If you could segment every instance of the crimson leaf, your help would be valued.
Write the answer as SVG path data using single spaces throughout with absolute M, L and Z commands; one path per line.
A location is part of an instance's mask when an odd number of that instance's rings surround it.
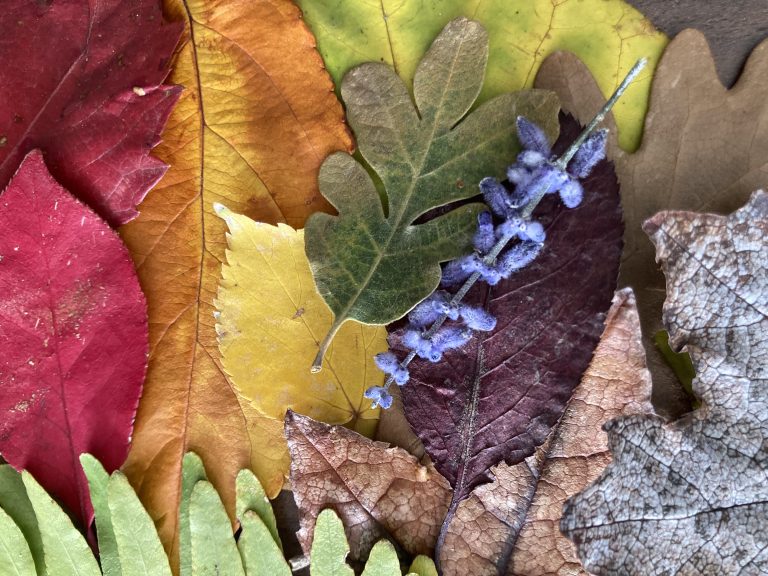
M 54 177 L 113 225 L 125 223 L 137 215 L 136 206 L 167 169 L 161 161 L 149 155 L 180 92 L 180 88 L 161 85 L 169 70 L 169 61 L 182 29 L 180 23 L 165 24 L 159 0 L 59 0 L 53 1 L 5 0 L 0 11 L 0 27 L 4 37 L 0 45 L 0 90 L 0 189 L 5 187 L 27 153 L 34 148 L 42 149 Z
M 30 153 L 0 198 L 0 453 L 14 468 L 27 470 L 87 525 L 92 516 L 88 485 L 77 457 L 85 451 L 93 455 L 111 472 L 120 466 L 127 456 L 130 436 L 147 364 L 148 336 L 146 304 L 129 253 L 117 235 L 96 215 L 55 182 L 47 170 L 39 151 Z

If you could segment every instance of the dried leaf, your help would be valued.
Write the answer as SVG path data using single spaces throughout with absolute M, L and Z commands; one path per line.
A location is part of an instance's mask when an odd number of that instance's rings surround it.
M 660 2 L 656 0 L 628 0 L 658 28 L 672 38 L 686 28 L 694 28 L 704 32 L 711 47 L 719 76 L 725 86 L 731 86 L 736 81 L 749 54 L 766 35 L 768 28 L 768 13 L 762 0 L 748 0 L 740 2 L 737 10 L 729 9 L 733 6 L 726 0 L 702 2 L 698 0 L 676 0 L 672 2 Z
M 0 45 L 0 128 L 0 189 L 6 186 L 26 154 L 36 148 L 42 149 L 53 176 L 114 226 L 137 217 L 136 206 L 166 171 L 167 165 L 149 155 L 180 93 L 180 87 L 160 86 L 168 73 L 170 57 L 181 33 L 180 25 L 165 23 L 158 0 L 48 1 L 6 0 L 0 13 L 0 25 L 4 40 Z
M 543 0 L 442 0 L 361 2 L 357 0 L 298 0 L 306 19 L 318 38 L 319 49 L 328 68 L 338 85 L 345 74 L 356 65 L 368 61 L 387 62 L 410 86 L 418 63 L 439 31 L 451 20 L 461 16 L 469 17 L 479 22 L 488 30 L 490 46 L 488 70 L 478 102 L 482 103 L 499 94 L 531 87 L 539 66 L 546 56 L 558 50 L 570 50 L 583 59 L 597 76 L 603 94 L 610 95 L 638 58 L 649 57 L 652 68 L 668 40 L 657 31 L 647 19 L 623 0 L 582 0 L 575 2 Z M 650 75 L 645 75 L 632 85 L 617 107 L 622 146 L 633 150 L 638 145 L 650 84 Z
M 331 327 L 332 313 L 315 290 L 309 265 L 304 252 L 304 233 L 282 224 L 277 227 L 254 221 L 217 204 L 213 207 L 229 227 L 227 256 L 217 297 L 217 331 L 223 365 L 241 401 L 247 402 L 266 417 L 282 423 L 288 408 L 299 411 L 324 422 L 347 425 L 364 434 L 374 431 L 379 412 L 363 394 L 368 387 L 383 384 L 384 374 L 374 366 L 373 356 L 387 349 L 386 330 L 382 327 L 368 326 L 353 322 L 346 323 L 339 332 L 325 358 L 326 371 L 311 374 L 309 367 L 317 351 L 317 338 Z M 284 467 L 276 471 L 286 475 L 289 468 L 286 440 L 257 436 L 250 440 L 255 453 L 277 450 L 276 442 L 284 454 Z
M 416 458 L 399 448 L 390 448 L 383 443 L 371 441 L 342 427 L 331 427 L 290 411 L 286 417 L 286 435 L 291 453 L 291 483 L 301 515 L 299 538 L 306 551 L 312 546 L 312 535 L 318 516 L 323 508 L 332 507 L 343 519 L 351 546 L 351 557 L 356 561 L 364 561 L 376 540 L 389 536 L 412 554 L 431 553 L 450 498 L 450 489 L 447 483 L 433 468 L 420 465 Z
M 768 194 L 757 191 L 747 205 L 729 216 L 683 212 L 661 212 L 645 224 L 669 284 L 663 312 L 673 349 L 688 349 L 698 375 L 692 384 L 704 407 L 670 425 L 651 415 L 629 417 L 613 421 L 606 428 L 614 461 L 597 482 L 567 503 L 560 529 L 576 543 L 586 569 L 598 574 L 696 575 L 714 573 L 725 575 L 762 574 L 768 570 L 768 535 L 761 527 L 768 525 L 768 469 L 764 452 L 768 441 L 765 358 L 768 353 L 768 244 Z
M 357 137 L 362 155 L 380 177 L 386 190 L 386 214 L 370 174 L 355 160 L 347 154 L 333 154 L 323 164 L 319 177 L 321 191 L 339 211 L 339 216 L 316 214 L 306 224 L 306 247 L 318 290 L 336 315 L 328 339 L 350 318 L 369 324 L 386 324 L 399 318 L 437 287 L 440 277 L 440 262 L 460 256 L 468 247 L 476 225 L 477 204 L 465 205 L 418 225 L 415 219 L 434 208 L 477 195 L 477 184 L 483 176 L 501 175 L 519 146 L 513 128 L 516 116 L 522 114 L 542 124 L 550 133 L 555 131 L 556 102 L 545 92 L 530 92 L 501 95 L 464 117 L 479 92 L 483 79 L 488 47 L 486 31 L 478 24 L 465 18 L 449 22 L 420 63 L 414 81 L 414 103 L 406 87 L 388 65 L 372 62 L 353 69 L 344 79 L 341 90 L 350 123 Z
M 616 179 L 611 164 L 603 161 L 584 182 L 585 202 L 571 211 L 550 195 L 539 206 L 535 215 L 548 232 L 544 252 L 534 263 L 493 288 L 477 283 L 465 300 L 488 308 L 498 321 L 495 331 L 476 333 L 465 347 L 447 353 L 437 365 L 417 360 L 410 364 L 411 380 L 402 390 L 406 416 L 438 469 L 455 488 L 448 522 L 459 503 L 479 485 L 489 481 L 488 470 L 503 461 L 513 466 L 528 457 L 546 440 L 579 382 L 599 340 L 615 286 L 621 248 L 622 221 Z M 558 153 L 577 136 L 580 127 L 572 119 L 563 122 L 561 137 L 555 149 Z
M 458 508 L 455 518 L 449 525 L 440 560 L 443 576 L 476 576 L 483 575 L 566 576 L 585 575 L 573 546 L 559 533 L 558 526 L 563 502 L 596 479 L 610 460 L 606 436 L 602 429 L 604 422 L 621 415 L 650 411 L 650 375 L 645 366 L 645 354 L 641 341 L 639 320 L 634 297 L 629 289 L 616 293 L 606 321 L 606 326 L 591 363 L 570 400 L 562 418 L 544 445 L 525 461 L 514 466 L 500 465 L 493 469 L 494 482 L 477 488 Z
M 677 36 L 667 47 L 655 75 L 643 143 L 635 154 L 624 154 L 611 139 L 609 150 L 619 177 L 626 223 L 625 245 L 619 285 L 632 286 L 637 296 L 649 366 L 654 378 L 654 404 L 666 413 L 676 415 L 688 409 L 688 401 L 674 375 L 654 348 L 653 337 L 660 329 L 664 279 L 655 265 L 652 246 L 641 230 L 642 221 L 663 209 L 703 210 L 728 213 L 744 203 L 752 191 L 764 184 L 768 163 L 768 125 L 763 119 L 768 117 L 768 41 L 754 50 L 736 87 L 728 92 L 718 80 L 713 61 L 702 33 L 687 30 Z M 549 58 L 539 73 L 536 86 L 556 90 L 565 109 L 574 112 L 584 122 L 602 105 L 603 100 L 585 68 L 572 55 L 559 54 Z
M 146 305 L 129 254 L 117 236 L 99 217 L 64 190 L 49 174 L 40 152 L 30 152 L 0 199 L 0 385 L 0 454 L 16 468 L 28 470 L 87 527 L 93 515 L 86 479 L 77 456 L 85 451 L 95 454 L 109 471 L 119 468 L 125 460 L 146 368 L 147 340 Z
M 263 419 L 254 409 L 239 400 L 220 367 L 212 307 L 225 247 L 225 223 L 213 213 L 212 202 L 222 202 L 258 221 L 285 221 L 297 228 L 311 212 L 327 206 L 317 192 L 317 170 L 325 156 L 335 150 L 351 150 L 351 138 L 343 122 L 342 109 L 298 9 L 288 0 L 166 0 L 167 13 L 187 22 L 191 35 L 178 52 L 171 80 L 187 88 L 172 116 L 157 155 L 173 166 L 159 187 L 141 206 L 142 216 L 121 231 L 135 259 L 149 304 L 151 356 L 148 376 L 126 472 L 158 526 L 164 544 L 175 561 L 182 457 L 186 450 L 195 450 L 204 460 L 217 463 L 208 470 L 213 484 L 218 488 L 232 519 L 234 515 L 234 478 L 242 467 L 255 469 L 270 496 L 276 495 L 283 480 L 280 443 L 282 424 Z M 250 438 L 274 437 L 277 450 L 258 454 L 250 449 Z

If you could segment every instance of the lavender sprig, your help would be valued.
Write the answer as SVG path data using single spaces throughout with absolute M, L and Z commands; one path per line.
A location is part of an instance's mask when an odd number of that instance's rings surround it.
M 409 326 L 404 333 L 403 342 L 411 351 L 400 363 L 391 351 L 375 356 L 376 365 L 389 376 L 384 385 L 369 388 L 365 393 L 375 407 L 389 408 L 393 400 L 389 390 L 392 383 L 402 386 L 409 380 L 408 364 L 417 356 L 437 363 L 445 350 L 462 346 L 470 339 L 472 330 L 489 331 L 495 327 L 495 318 L 485 310 L 462 303 L 463 299 L 479 279 L 493 285 L 529 264 L 540 254 L 546 235 L 541 224 L 529 218 L 546 194 L 558 193 L 565 206 L 571 208 L 580 205 L 584 192 L 580 183 L 605 156 L 607 130 L 594 131 L 646 64 L 644 57 L 636 63 L 603 107 L 576 139 L 559 158 L 554 157 L 543 131 L 521 116 L 517 122 L 518 137 L 524 148 L 507 172 L 508 181 L 516 187 L 511 195 L 496 179 L 486 178 L 480 182 L 480 188 L 490 209 L 502 222 L 494 227 L 492 214 L 485 212 L 478 216 L 478 228 L 473 241 L 475 253 L 450 262 L 444 267 L 442 285 L 447 286 L 462 285 L 453 296 L 442 290 L 434 293 L 414 308 L 409 315 Z M 463 326 L 442 327 L 448 319 L 462 322 Z M 508 244 L 516 238 L 519 242 L 504 252 Z

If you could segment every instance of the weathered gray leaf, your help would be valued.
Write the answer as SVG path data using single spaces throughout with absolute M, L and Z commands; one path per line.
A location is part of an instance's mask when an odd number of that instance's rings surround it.
M 657 247 L 657 255 L 667 280 L 667 299 L 664 305 L 664 319 L 673 349 L 685 348 L 690 353 L 697 375 L 692 385 L 703 407 L 671 425 L 652 415 L 630 417 L 614 421 L 606 427 L 614 460 L 597 482 L 567 503 L 560 529 L 576 543 L 586 569 L 598 575 L 617 574 L 696 576 L 713 573 L 719 576 L 768 574 L 768 421 L 768 194 L 756 191 L 747 205 L 729 216 L 663 211 L 643 226 Z
M 418 225 L 415 220 L 431 209 L 477 195 L 477 183 L 485 176 L 501 176 L 519 148 L 514 129 L 515 116 L 523 114 L 540 124 L 552 137 L 557 131 L 557 102 L 548 92 L 531 91 L 500 95 L 467 114 L 481 89 L 489 50 L 486 30 L 477 23 L 460 17 L 447 25 L 418 66 L 414 80 L 413 98 L 399 76 L 384 63 L 366 63 L 346 74 L 341 89 L 350 124 L 358 140 L 360 152 L 381 179 L 387 196 L 384 207 L 370 175 L 354 158 L 341 152 L 330 156 L 322 166 L 319 177 L 321 193 L 339 210 L 339 216 L 316 213 L 306 224 L 306 248 L 318 290 L 333 311 L 336 319 L 320 352 L 343 322 L 352 318 L 368 324 L 386 324 L 401 317 L 436 288 L 441 275 L 439 263 L 464 254 L 476 227 L 475 216 L 480 205 L 466 205 Z

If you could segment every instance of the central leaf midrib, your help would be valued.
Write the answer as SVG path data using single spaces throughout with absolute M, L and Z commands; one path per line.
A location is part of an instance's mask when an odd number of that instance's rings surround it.
M 462 36 L 459 46 L 454 55 L 445 84 L 445 89 L 442 93 L 432 123 L 430 134 L 427 140 L 428 144 L 419 162 L 418 170 L 412 172 L 419 175 L 412 179 L 405 195 L 405 201 L 401 203 L 401 208 L 396 216 L 394 225 L 390 225 L 390 233 L 385 242 L 379 245 L 381 249 L 376 256 L 365 278 L 345 308 L 335 320 L 334 324 L 338 325 L 346 320 L 349 313 L 367 287 L 377 270 L 389 247 L 400 229 L 402 220 L 407 212 L 414 192 L 423 175 L 423 171 L 428 157 L 435 140 L 435 133 L 437 129 L 440 114 L 443 109 L 443 105 L 454 71 L 456 61 L 461 51 L 461 47 L 466 39 Z M 414 102 L 414 110 L 418 113 L 418 108 Z M 412 164 L 408 163 L 413 168 Z

